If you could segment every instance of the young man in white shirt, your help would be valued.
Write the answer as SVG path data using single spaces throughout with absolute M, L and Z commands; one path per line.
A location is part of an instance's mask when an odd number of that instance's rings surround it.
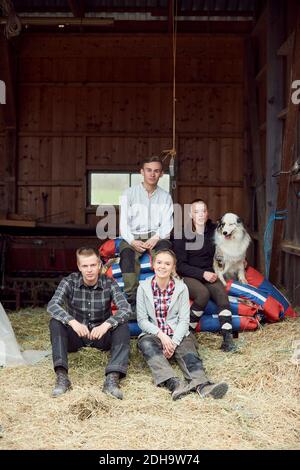
M 159 179 L 163 176 L 163 169 L 162 162 L 159 157 L 153 156 L 143 162 L 142 166 L 140 171 L 143 177 L 143 182 L 126 190 L 120 198 L 120 233 L 122 240 L 120 246 L 120 265 L 124 282 L 124 290 L 127 296 L 128 301 L 131 305 L 133 313 L 133 317 L 135 317 L 136 294 L 139 283 L 140 265 L 140 257 L 147 251 L 151 253 L 163 249 L 167 249 L 171 247 L 171 243 L 168 239 L 173 228 L 173 204 L 172 199 L 169 193 L 161 188 L 158 184 Z

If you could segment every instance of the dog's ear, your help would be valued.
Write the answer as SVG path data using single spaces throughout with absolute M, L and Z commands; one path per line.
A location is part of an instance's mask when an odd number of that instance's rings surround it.
M 221 218 L 217 220 L 216 223 L 217 226 L 216 227 L 218 230 L 221 226 L 222 222 L 222 218 Z
M 242 224 L 243 226 L 243 219 L 241 217 L 237 217 L 237 222 L 238 224 Z

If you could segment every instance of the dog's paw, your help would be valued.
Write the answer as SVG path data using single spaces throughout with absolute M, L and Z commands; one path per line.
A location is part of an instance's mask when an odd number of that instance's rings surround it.
M 245 277 L 238 277 L 238 281 L 243 284 L 248 284 L 248 282 Z

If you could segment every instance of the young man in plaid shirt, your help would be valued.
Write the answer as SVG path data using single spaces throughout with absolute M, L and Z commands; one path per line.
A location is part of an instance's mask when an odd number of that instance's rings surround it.
M 102 350 L 110 350 L 111 356 L 105 372 L 106 376 L 102 391 L 122 400 L 123 395 L 119 387 L 119 379 L 126 375 L 128 364 L 130 344 L 130 335 L 127 323 L 131 312 L 130 306 L 115 280 L 104 275 L 100 274 L 101 262 L 99 255 L 93 248 L 83 247 L 76 250 L 77 264 L 79 272 L 73 273 L 61 281 L 48 305 L 47 309 L 51 316 L 50 329 L 54 367 L 57 377 L 55 386 L 51 396 L 56 397 L 61 395 L 71 388 L 71 383 L 68 376 L 68 352 L 76 352 L 82 347 L 90 346 Z M 112 317 L 111 305 L 112 301 L 117 308 L 116 314 Z

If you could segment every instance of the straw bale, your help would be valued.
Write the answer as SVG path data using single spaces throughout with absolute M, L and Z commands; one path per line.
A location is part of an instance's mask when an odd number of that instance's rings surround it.
M 34 366 L 0 369 L 1 392 L 0 413 L 0 449 L 7 449 L 158 449 L 162 450 L 173 449 L 299 449 L 300 410 L 299 395 L 299 367 L 291 362 L 294 342 L 300 339 L 299 327 L 300 319 L 270 324 L 254 332 L 241 333 L 238 338 L 239 352 L 235 354 L 220 352 L 221 336 L 214 334 L 198 334 L 199 352 L 203 360 L 209 377 L 215 381 L 226 380 L 229 385 L 229 392 L 222 400 L 202 399 L 194 393 L 173 403 L 168 390 L 153 386 L 151 375 L 137 348 L 136 339 L 131 340 L 131 354 L 129 372 L 121 386 L 125 397 L 122 401 L 111 398 L 102 392 L 104 372 L 108 357 L 107 353 L 88 348 L 69 355 L 70 377 L 73 385 L 73 389 L 60 398 L 50 398 L 55 379 L 50 356 Z M 17 337 L 23 349 L 50 349 L 48 325 L 49 317 L 44 309 L 26 310 L 9 314 Z M 179 368 L 175 368 L 179 376 Z

